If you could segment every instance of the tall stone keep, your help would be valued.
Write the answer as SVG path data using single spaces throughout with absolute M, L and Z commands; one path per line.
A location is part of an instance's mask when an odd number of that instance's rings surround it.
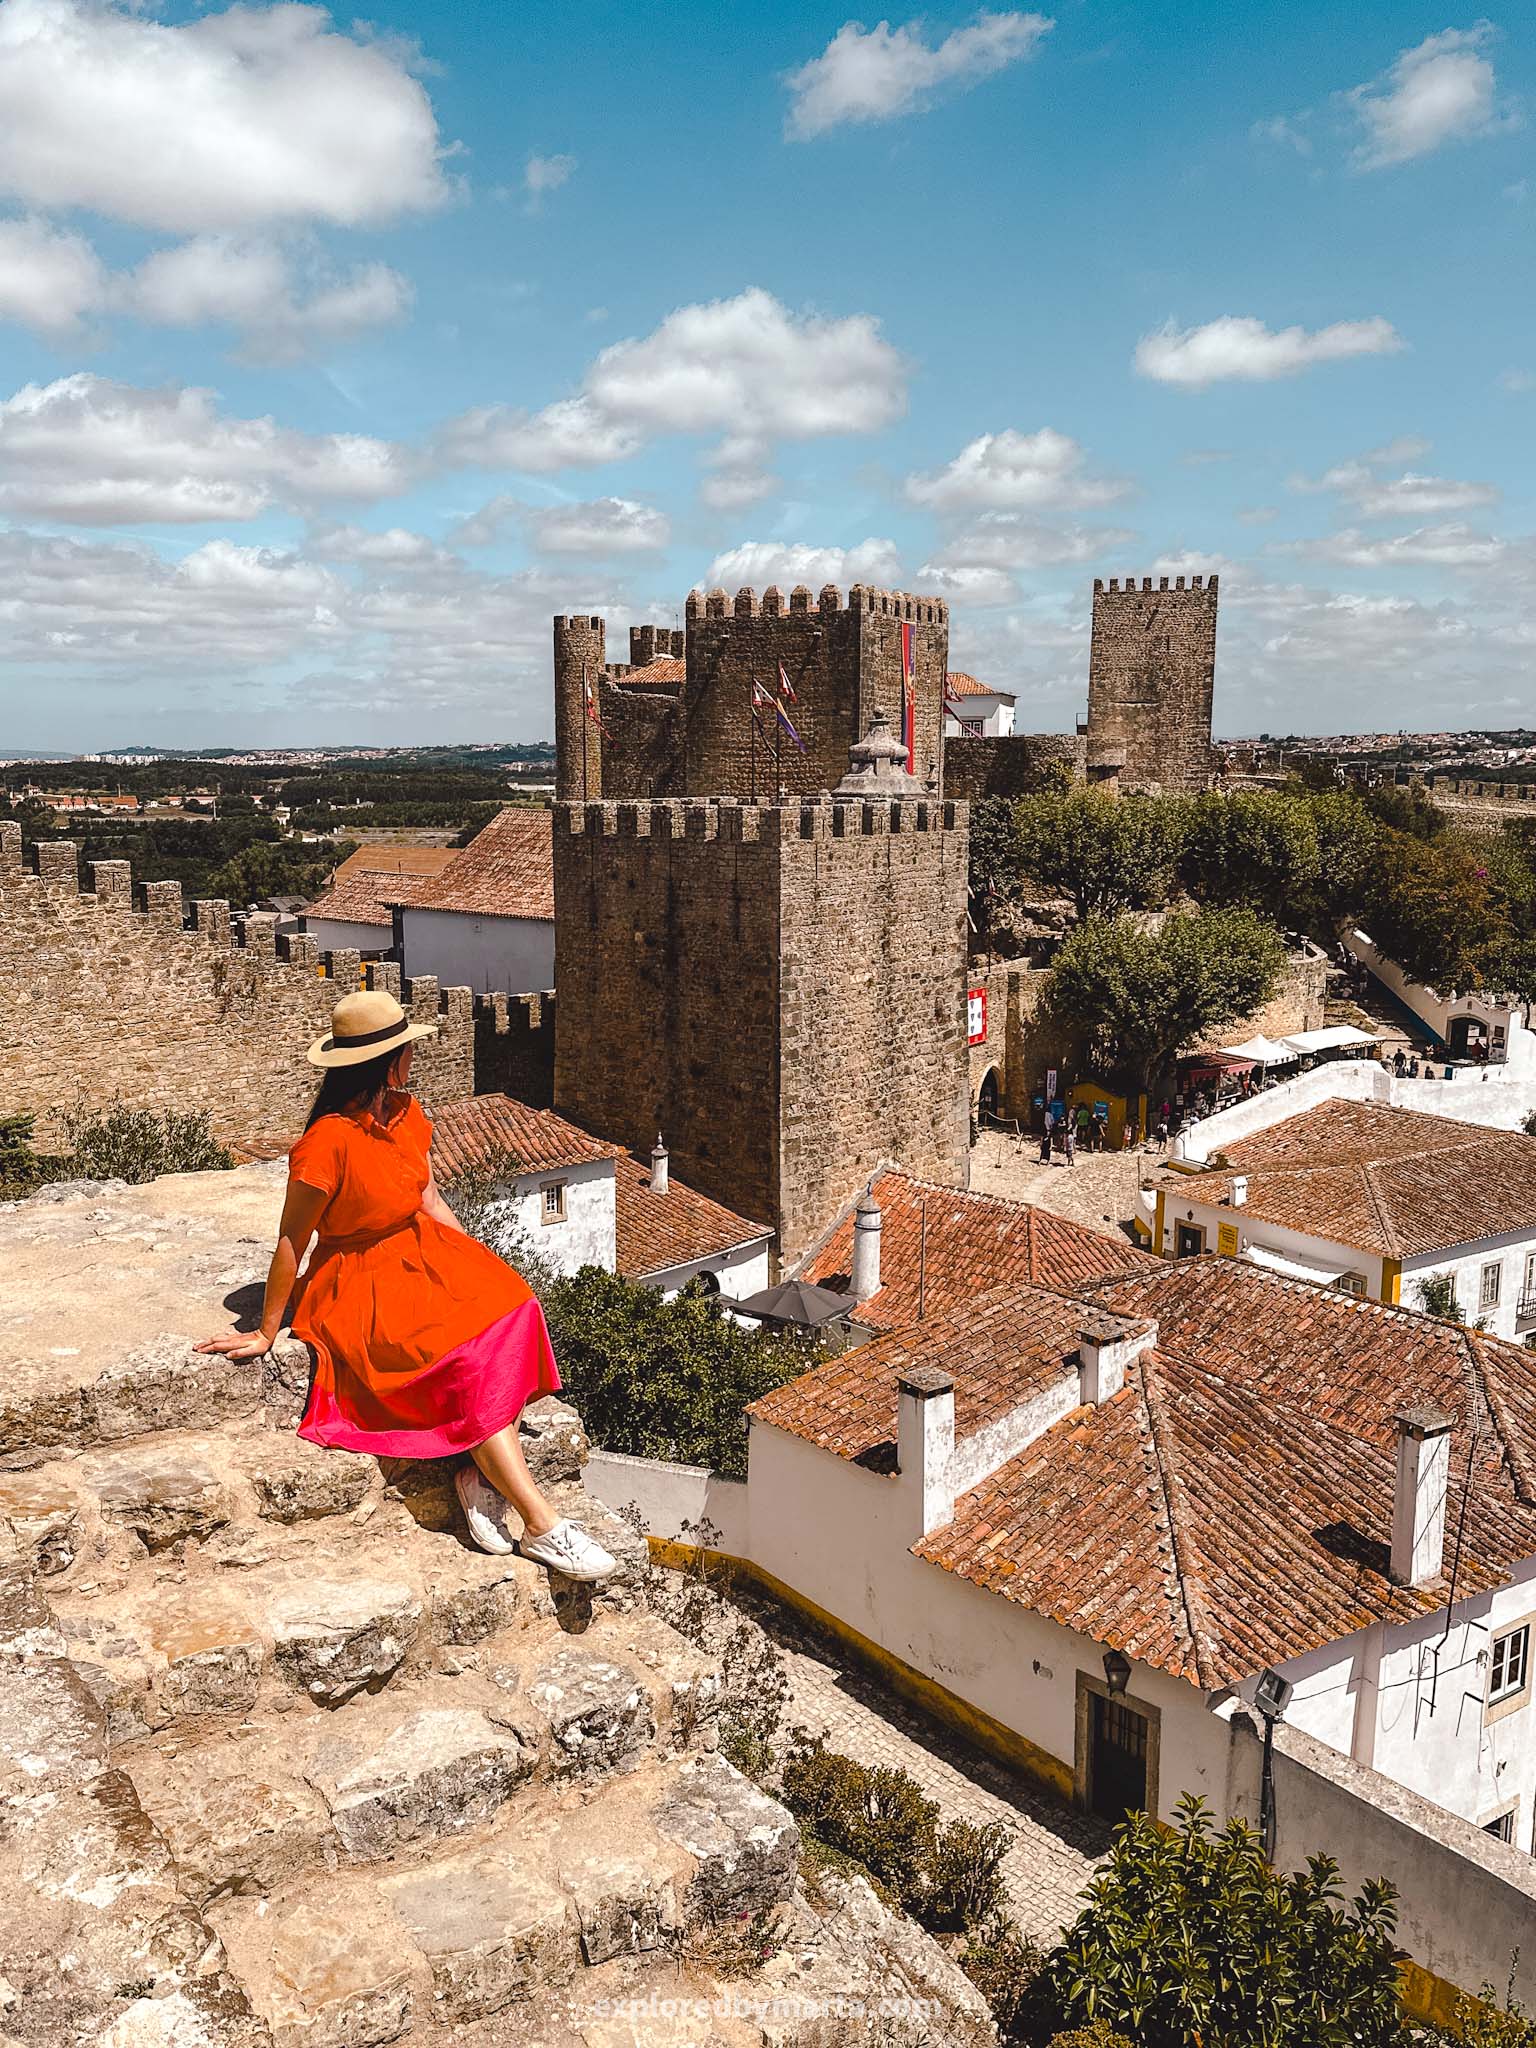
M 1212 779 L 1212 714 L 1219 578 L 1154 579 L 1094 580 L 1086 752 L 1090 780 L 1115 780 L 1123 787 L 1184 791 L 1204 789 Z
M 557 968 L 556 1107 L 588 1129 L 643 1151 L 663 1128 L 679 1179 L 778 1231 L 781 1256 L 797 1256 L 885 1158 L 943 1184 L 964 1185 L 968 1168 L 965 942 L 968 807 L 917 795 L 835 796 L 776 805 L 700 800 L 557 803 L 554 824 Z
M 555 616 L 553 623 L 555 725 L 557 765 L 557 798 L 581 801 L 600 799 L 603 793 L 602 731 L 598 694 L 605 672 L 605 620 L 600 616 Z

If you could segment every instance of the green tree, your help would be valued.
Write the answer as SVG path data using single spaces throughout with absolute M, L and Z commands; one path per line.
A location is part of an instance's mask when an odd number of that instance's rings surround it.
M 1479 851 L 1455 840 L 1426 841 L 1389 829 L 1379 843 L 1375 868 L 1365 895 L 1365 925 L 1373 941 L 1414 979 L 1444 992 L 1480 986 L 1510 935 L 1509 922 L 1493 891 L 1489 870 Z
M 1320 856 L 1317 826 L 1310 805 L 1280 792 L 1239 790 L 1231 793 L 1207 792 L 1190 801 L 1178 868 L 1179 879 L 1195 900 L 1204 904 L 1245 906 L 1294 923 L 1314 895 L 1318 885 Z
M 1272 994 L 1286 960 L 1285 944 L 1274 929 L 1249 910 L 1214 909 L 1169 915 L 1153 930 L 1129 916 L 1090 919 L 1068 938 L 1054 961 L 1047 1001 L 1051 1014 L 1078 1040 L 1104 1076 L 1127 1082 L 1134 1089 L 1147 1089 L 1181 1047 L 1194 1045 L 1259 1008 Z
M 638 1456 L 709 1466 L 730 1477 L 745 1478 L 747 1457 L 746 1406 L 823 1359 L 818 1341 L 746 1327 L 725 1317 L 717 1297 L 685 1290 L 669 1302 L 656 1290 L 590 1266 L 554 1281 L 540 1293 L 564 1384 L 594 1441 L 607 1449 Z
M 1317 873 L 1305 910 L 1308 923 L 1315 928 L 1326 926 L 1336 930 L 1361 918 L 1366 895 L 1377 865 L 1382 828 L 1353 792 L 1331 789 L 1306 798 L 1317 845 Z
M 1069 789 L 1019 799 L 1014 808 L 1018 873 L 1042 889 L 1071 897 L 1080 918 L 1112 916 L 1124 910 L 1158 908 L 1168 901 L 1184 830 L 1186 806 L 1181 798 L 1138 795 L 1115 796 L 1099 788 L 1078 784 Z
M 1004 798 L 982 798 L 972 805 L 969 848 L 969 906 L 975 944 L 979 950 L 989 950 L 1018 898 L 1020 881 L 1019 837 L 1011 804 Z
M 1367 1882 L 1353 1901 L 1344 1902 L 1334 1860 L 1314 1855 L 1303 1872 L 1284 1876 L 1269 1867 L 1254 1831 L 1235 1819 L 1217 1833 L 1201 1800 L 1181 1800 L 1176 1828 L 1166 1831 L 1147 1815 L 1132 1816 L 1118 1829 L 1107 1866 L 1090 1886 L 1084 1911 L 1049 1956 L 1030 1993 L 1037 2033 L 1102 2022 L 1144 2048 L 1406 2048 L 1411 2037 L 1402 2013 L 1398 1987 L 1394 1889 L 1382 1879 Z
M 280 842 L 261 839 L 251 841 L 207 876 L 207 890 L 211 897 L 225 899 L 237 908 L 272 896 L 291 895 L 312 898 L 323 889 L 336 868 L 353 848 L 349 845 L 329 844 L 317 847 L 299 842 Z

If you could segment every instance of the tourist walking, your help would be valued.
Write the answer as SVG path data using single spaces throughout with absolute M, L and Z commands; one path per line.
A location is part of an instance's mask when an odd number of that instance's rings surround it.
M 257 1359 L 271 1349 L 298 1285 L 291 1330 L 311 1348 L 315 1367 L 299 1435 L 317 1444 L 396 1458 L 431 1459 L 468 1454 L 454 1482 L 473 1539 L 482 1550 L 505 1555 L 514 1551 L 573 1580 L 599 1581 L 616 1571 L 616 1561 L 586 1530 L 556 1514 L 532 1478 L 520 1447 L 518 1419 L 527 1402 L 561 1385 L 540 1305 L 525 1281 L 499 1257 L 467 1234 L 437 1189 L 430 1157 L 431 1123 L 408 1089 L 414 1043 L 437 1029 L 412 1023 L 394 997 L 383 990 L 343 996 L 307 1057 L 325 1073 L 304 1134 L 289 1153 L 289 1183 L 257 1332 L 217 1335 L 196 1348 L 235 1359 Z M 319 1236 L 302 1281 L 299 1265 L 316 1232 Z M 509 1503 L 523 1524 L 516 1540 L 508 1522 Z
M 1066 1163 L 1068 1167 L 1075 1167 L 1076 1159 L 1075 1134 L 1072 1121 L 1069 1116 L 1064 1122 L 1064 1144 Z

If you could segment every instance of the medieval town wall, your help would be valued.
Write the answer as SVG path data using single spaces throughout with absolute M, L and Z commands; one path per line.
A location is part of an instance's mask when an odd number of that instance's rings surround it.
M 1205 577 L 1151 579 L 1094 580 L 1087 736 L 1090 773 L 1115 774 L 1122 787 L 1196 791 L 1207 787 L 1215 770 L 1211 741 L 1219 578 Z
M 306 934 L 278 935 L 272 916 L 233 919 L 228 904 L 210 900 L 194 904 L 195 927 L 185 929 L 181 887 L 173 881 L 135 885 L 127 861 L 93 862 L 90 891 L 80 889 L 77 846 L 65 841 L 37 846 L 37 873 L 22 869 L 20 826 L 0 821 L 0 1112 L 33 1114 L 42 1147 L 62 1142 L 59 1111 L 105 1108 L 118 1098 L 133 1107 L 206 1110 L 215 1133 L 227 1140 L 291 1141 L 301 1130 L 319 1080 L 305 1057 L 308 1045 L 326 1029 L 334 1001 L 363 982 L 357 951 L 321 952 Z M 474 1038 L 470 992 L 417 976 L 402 990 L 398 965 L 380 963 L 367 968 L 368 985 L 393 989 L 416 1021 L 437 1024 L 438 1036 L 418 1043 L 413 1081 L 427 1107 L 474 1093 Z
M 1087 744 L 1083 735 L 1015 734 L 1002 737 L 951 737 L 946 740 L 944 756 L 944 794 L 950 798 L 971 802 L 993 797 L 1011 799 L 1036 794 L 1053 786 L 1063 773 L 1080 780 L 1087 774 Z

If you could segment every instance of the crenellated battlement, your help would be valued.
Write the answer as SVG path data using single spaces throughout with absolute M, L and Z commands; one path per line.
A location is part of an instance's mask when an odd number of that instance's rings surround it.
M 1197 574 L 1191 576 L 1177 575 L 1172 581 L 1165 575 L 1158 578 L 1155 585 L 1152 576 L 1142 576 L 1139 585 L 1135 577 L 1125 577 L 1123 587 L 1118 578 L 1094 579 L 1094 597 L 1140 595 L 1148 593 L 1178 592 L 1202 593 L 1210 599 L 1218 595 L 1219 577 L 1214 573 L 1207 577 Z
M 828 583 L 815 597 L 806 585 L 798 585 L 786 595 L 772 584 L 760 594 L 750 586 L 741 587 L 732 598 L 723 588 L 690 591 L 685 605 L 689 621 L 771 618 L 842 613 L 891 616 L 917 623 L 947 623 L 948 605 L 941 599 L 859 585 L 851 586 L 845 602 L 837 586 Z
M 555 804 L 553 826 L 556 836 L 680 841 L 715 840 L 736 845 L 784 845 L 795 841 L 905 835 L 968 831 L 968 805 L 924 796 L 883 800 L 845 799 L 829 796 L 775 805 L 716 799 L 629 800 Z
M 396 962 L 363 964 L 356 949 L 321 950 L 310 934 L 279 932 L 273 913 L 234 914 L 226 901 L 204 898 L 185 906 L 178 882 L 135 882 L 128 861 L 92 862 L 88 888 L 82 888 L 78 845 L 67 841 L 39 843 L 28 867 L 18 824 L 0 820 L 0 1038 L 7 1044 L 7 1103 L 37 1117 L 40 1142 L 52 1142 L 59 1110 L 78 1104 L 206 1109 L 217 1133 L 227 1140 L 291 1141 L 301 1128 L 317 1082 L 305 1050 L 325 1029 L 337 997 L 361 985 L 391 990 L 417 1023 L 434 1027 L 435 1036 L 419 1041 L 415 1085 L 429 1104 L 468 1097 L 475 1089 L 476 1014 L 471 992 L 422 975 L 403 982 Z

